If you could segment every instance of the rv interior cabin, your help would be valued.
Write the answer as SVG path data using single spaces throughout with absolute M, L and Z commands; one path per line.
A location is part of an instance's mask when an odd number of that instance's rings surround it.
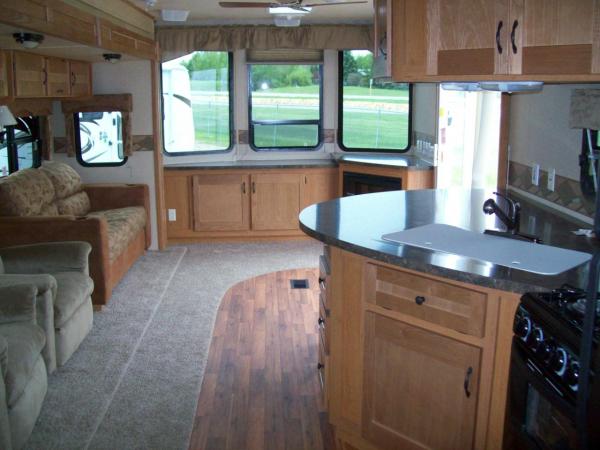
M 0 0 L 0 449 L 433 450 L 588 450 L 600 448 L 600 308 L 597 303 L 600 275 L 600 3 L 592 0 L 241 0 Z

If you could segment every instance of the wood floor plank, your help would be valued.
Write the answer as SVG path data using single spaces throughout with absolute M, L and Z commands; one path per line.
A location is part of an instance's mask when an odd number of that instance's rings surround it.
M 223 298 L 216 321 L 190 443 L 190 449 L 236 450 L 240 449 L 307 450 L 334 450 L 335 446 L 322 399 L 316 367 L 319 341 L 317 322 L 319 310 L 318 272 L 315 268 L 271 273 L 245 281 L 232 287 Z M 290 279 L 309 279 L 309 289 L 290 289 Z

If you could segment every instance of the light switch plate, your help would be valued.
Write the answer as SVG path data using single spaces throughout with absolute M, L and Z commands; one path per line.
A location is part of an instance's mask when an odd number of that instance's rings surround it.
M 547 188 L 550 192 L 555 190 L 555 185 L 556 169 L 552 168 L 548 170 Z
M 176 221 L 176 209 L 168 209 L 168 220 L 172 222 Z
M 539 184 L 540 165 L 538 164 L 534 164 L 532 167 L 532 173 L 531 182 L 534 186 L 538 186 Z

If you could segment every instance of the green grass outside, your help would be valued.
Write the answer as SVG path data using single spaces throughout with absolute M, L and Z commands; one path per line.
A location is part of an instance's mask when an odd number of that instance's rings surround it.
M 349 148 L 366 148 L 401 149 L 407 146 L 408 138 L 408 115 L 382 112 L 348 111 L 344 113 L 344 127 L 343 144 Z M 211 147 L 227 148 L 229 144 L 229 110 L 228 105 L 193 103 L 194 122 L 196 127 L 196 141 Z M 289 146 L 315 146 L 316 127 L 310 126 L 261 126 L 255 128 L 255 141 L 258 147 Z M 257 120 L 282 119 L 318 119 L 318 108 L 279 108 L 275 106 L 255 105 L 252 116 Z M 384 95 L 392 97 L 400 103 L 408 102 L 408 93 L 404 90 L 372 89 L 372 95 Z M 269 89 L 268 93 L 315 93 L 310 91 L 311 87 L 288 88 Z M 349 95 L 359 95 L 366 97 L 359 102 L 368 102 L 368 88 L 355 87 L 347 87 L 344 92 Z M 391 98 L 383 103 L 392 103 Z M 193 84 L 199 82 L 192 80 Z

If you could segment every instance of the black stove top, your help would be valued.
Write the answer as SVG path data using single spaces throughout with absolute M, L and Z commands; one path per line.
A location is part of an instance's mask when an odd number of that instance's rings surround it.
M 528 295 L 534 299 L 539 303 L 547 307 L 552 314 L 576 329 L 581 332 L 586 305 L 586 298 L 587 294 L 584 290 L 576 288 L 568 284 L 564 284 L 559 288 L 544 292 L 529 293 Z M 596 313 L 596 321 L 595 334 L 598 338 L 600 331 L 600 302 L 598 302 Z

